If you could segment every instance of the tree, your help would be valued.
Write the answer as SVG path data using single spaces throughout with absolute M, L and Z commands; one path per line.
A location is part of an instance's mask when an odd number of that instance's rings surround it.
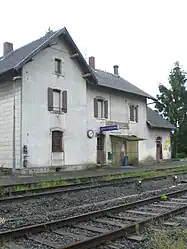
M 175 157 L 177 152 L 186 152 L 187 154 L 187 141 L 186 143 L 184 139 L 180 140 L 184 134 L 184 132 L 187 136 L 187 128 L 185 128 L 185 124 L 187 120 L 186 114 L 187 112 L 187 98 L 186 100 L 187 94 L 185 84 L 187 80 L 185 71 L 181 69 L 179 62 L 175 62 L 174 67 L 171 71 L 169 77 L 169 85 L 171 85 L 167 88 L 162 84 L 159 85 L 159 92 L 160 92 L 157 96 L 157 101 L 155 107 L 157 108 L 161 115 L 167 119 L 177 128 L 172 135 L 172 156 Z

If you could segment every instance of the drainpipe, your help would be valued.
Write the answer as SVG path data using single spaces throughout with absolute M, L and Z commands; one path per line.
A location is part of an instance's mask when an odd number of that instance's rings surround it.
M 13 77 L 13 153 L 12 168 L 12 175 L 15 175 L 16 173 L 16 155 L 15 140 L 15 121 L 16 123 L 15 109 L 16 105 L 15 107 L 15 97 L 16 89 L 16 85 L 15 85 L 17 80 L 19 80 L 22 78 L 19 76 L 15 76 L 17 77 Z
M 22 142 L 23 144 L 22 140 L 23 136 L 22 135 L 22 125 L 23 115 L 22 110 L 23 112 L 22 108 L 23 104 L 23 89 L 22 80 L 21 83 L 21 87 L 20 85 L 21 89 L 21 93 L 20 108 L 20 168 L 22 168 L 23 164 L 23 149 Z

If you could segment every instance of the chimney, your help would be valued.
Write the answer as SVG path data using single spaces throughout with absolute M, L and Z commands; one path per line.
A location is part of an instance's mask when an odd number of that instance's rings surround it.
M 90 58 L 89 56 L 89 66 L 94 69 L 95 69 L 95 57 L 91 56 Z
M 119 66 L 117 65 L 115 65 L 113 66 L 114 70 L 114 74 L 118 76 L 119 74 L 118 75 L 118 70 Z
M 3 56 L 5 56 L 11 52 L 12 50 L 13 52 L 13 44 L 8 42 L 4 42 L 3 47 L 4 45 L 3 50 Z

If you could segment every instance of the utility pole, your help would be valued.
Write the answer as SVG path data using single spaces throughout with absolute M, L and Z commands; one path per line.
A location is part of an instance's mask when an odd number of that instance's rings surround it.
M 19 76 L 15 76 L 17 77 L 13 77 L 13 153 L 12 168 L 12 175 L 15 175 L 16 173 L 16 155 L 15 140 L 15 131 L 16 117 L 15 110 L 16 106 L 15 99 L 16 85 L 15 85 L 17 80 L 21 79 L 21 77 Z

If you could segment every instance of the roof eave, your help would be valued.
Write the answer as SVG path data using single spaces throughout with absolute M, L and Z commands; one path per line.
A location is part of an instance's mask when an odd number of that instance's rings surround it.
M 72 48 L 73 48 L 74 52 L 78 54 L 78 57 L 75 57 L 75 61 L 76 60 L 78 64 L 82 65 L 82 66 L 84 69 L 84 74 L 90 74 L 89 78 L 88 76 L 89 81 L 94 82 L 92 83 L 98 84 L 98 81 L 96 77 L 89 66 L 84 58 L 81 53 L 77 46 L 73 40 L 71 36 L 67 30 L 66 27 L 63 30 L 63 34 L 61 35 L 64 35 L 67 40 L 67 41 Z
M 34 56 L 47 46 L 48 46 L 49 42 L 51 39 L 56 37 L 60 35 L 63 31 L 63 29 L 56 31 L 53 35 L 49 37 L 46 41 L 39 46 L 33 51 L 25 58 L 17 64 L 14 68 L 14 70 L 18 71 L 21 68 Z
M 87 80 L 97 84 L 98 83 L 97 79 L 91 70 L 81 53 L 71 37 L 69 33 L 66 28 L 63 28 L 57 31 L 51 36 L 42 44 L 33 51 L 25 58 L 17 64 L 14 68 L 14 70 L 18 71 L 21 68 L 29 61 L 31 60 L 31 58 L 41 51 L 43 49 L 47 47 L 50 43 L 51 39 L 54 39 L 60 36 L 61 35 L 65 36 L 67 39 L 67 41 L 75 51 L 75 52 L 79 54 L 79 58 L 77 61 L 78 64 L 82 63 L 83 67 L 85 68 L 84 73 L 89 73 L 90 75 Z
M 167 126 L 169 127 L 163 126 L 157 126 L 153 124 L 148 121 L 146 121 L 147 123 L 150 127 L 151 128 L 163 129 L 172 130 L 177 130 L 177 128 L 173 126 L 174 127 L 171 127 Z

